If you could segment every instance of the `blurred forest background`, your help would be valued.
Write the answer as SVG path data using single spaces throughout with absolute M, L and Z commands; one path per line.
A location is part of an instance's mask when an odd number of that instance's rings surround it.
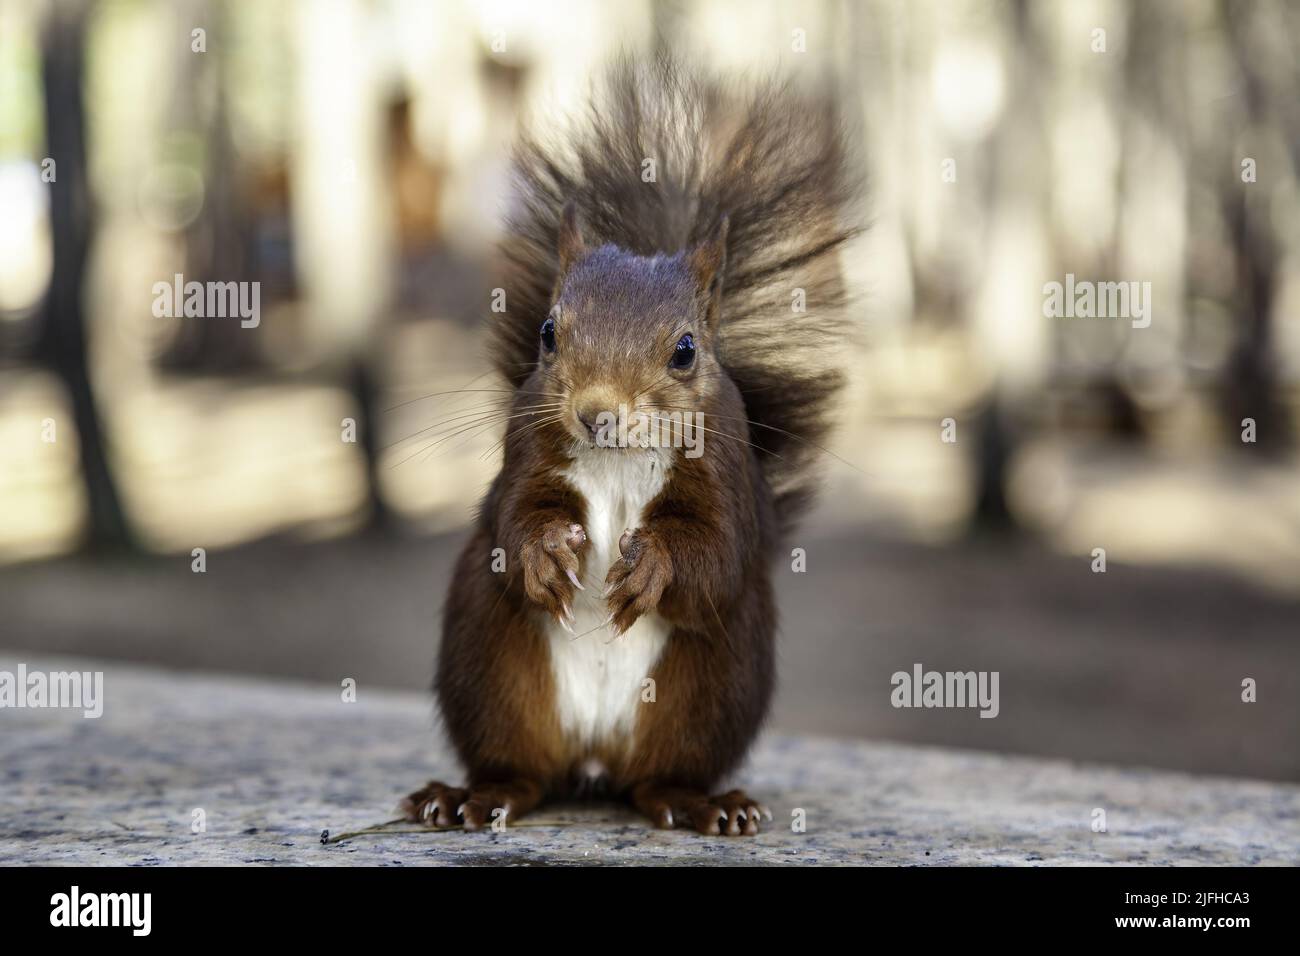
M 500 460 L 494 431 L 431 425 L 474 403 L 451 389 L 493 386 L 478 329 L 491 301 L 493 246 L 510 199 L 507 150 L 522 121 L 545 129 L 580 108 L 592 79 L 615 51 L 668 49 L 732 76 L 778 73 L 833 86 L 867 168 L 869 232 L 845 254 L 860 332 L 841 429 L 825 466 L 826 495 L 793 544 L 808 550 L 807 574 L 777 573 L 784 618 L 777 729 L 879 737 L 1300 780 L 1300 154 L 1300 3 L 1263 0 L 946 0 L 468 2 L 464 0 L 0 0 L 0 646 L 373 685 L 425 687 L 431 674 L 440 602 L 463 530 Z M 889 675 L 912 667 L 1001 671 L 1002 715 L 891 709 Z M 1152 323 L 1044 317 L 1043 286 L 1066 277 L 1152 283 Z M 152 287 L 180 272 L 186 280 L 260 282 L 261 321 L 154 317 Z M 1258 680 L 1258 703 L 1241 702 L 1242 679 Z M 191 572 L 191 550 L 207 549 L 207 572 Z M 956 443 L 940 440 L 945 418 L 956 422 Z M 1106 549 L 1106 573 L 1094 573 L 1094 548 Z

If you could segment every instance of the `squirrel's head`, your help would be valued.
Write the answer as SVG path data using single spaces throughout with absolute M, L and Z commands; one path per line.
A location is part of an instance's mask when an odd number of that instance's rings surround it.
M 611 447 L 609 427 L 618 424 L 647 432 L 651 423 L 665 424 L 703 411 L 725 377 L 715 352 L 720 315 L 728 220 L 723 215 L 705 242 L 672 255 L 638 256 L 611 244 L 587 247 L 572 202 L 564 207 L 558 238 L 559 271 L 550 311 L 538 330 L 539 370 L 543 389 L 562 404 L 562 423 L 575 440 L 590 446 Z

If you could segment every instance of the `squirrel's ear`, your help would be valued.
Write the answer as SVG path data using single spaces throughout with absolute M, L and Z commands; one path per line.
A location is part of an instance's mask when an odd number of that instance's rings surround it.
M 708 300 L 709 320 L 713 320 L 720 298 L 726 259 L 726 244 L 729 226 L 729 217 L 724 214 L 719 220 L 708 239 L 691 251 L 688 257 L 689 265 L 700 292 Z
M 574 201 L 570 200 L 563 207 L 559 226 L 557 243 L 558 247 L 559 273 L 561 277 L 566 274 L 573 263 L 586 249 L 579 224 L 577 207 Z

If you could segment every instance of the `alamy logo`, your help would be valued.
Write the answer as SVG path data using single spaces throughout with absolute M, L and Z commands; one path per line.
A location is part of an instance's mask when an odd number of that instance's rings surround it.
M 148 936 L 151 931 L 151 893 L 81 893 L 77 885 L 73 885 L 69 893 L 56 893 L 51 898 L 50 924 L 55 927 L 131 927 L 135 936 Z
M 999 712 L 999 672 L 950 672 L 924 671 L 922 664 L 916 662 L 911 673 L 900 671 L 893 674 L 890 681 L 894 688 L 891 694 L 891 705 L 896 708 L 980 708 L 980 718 L 995 718 Z
M 103 672 L 58 672 L 28 671 L 26 664 L 19 664 L 16 672 L 0 670 L 0 708 L 51 708 L 82 709 L 84 717 L 94 719 L 103 715 Z
M 1151 282 L 1126 281 L 1098 283 L 1086 280 L 1076 281 L 1074 274 L 1068 273 L 1064 283 L 1053 281 L 1043 285 L 1043 316 L 1050 318 L 1129 318 L 1133 328 L 1147 328 L 1151 323 Z
M 701 412 L 672 411 L 667 413 L 655 412 L 648 414 L 630 411 L 626 405 L 620 405 L 618 412 L 602 411 L 596 416 L 595 445 L 604 448 L 668 448 L 685 448 L 685 458 L 692 459 L 701 457 L 703 453 L 703 437 L 706 430 L 702 423 L 704 416 Z
M 155 317 L 179 317 L 217 318 L 238 317 L 242 328 L 256 328 L 260 323 L 260 282 L 185 282 L 182 274 L 175 274 L 171 283 L 159 281 L 152 286 L 153 299 L 152 312 Z

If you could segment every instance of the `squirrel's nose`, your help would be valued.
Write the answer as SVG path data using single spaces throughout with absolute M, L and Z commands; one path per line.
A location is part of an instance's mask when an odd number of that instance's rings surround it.
M 601 432 L 610 424 L 618 421 L 620 405 L 624 400 L 616 388 L 596 385 L 573 397 L 573 413 L 591 441 L 596 441 Z
M 579 421 L 587 430 L 593 441 L 596 439 L 598 428 L 598 422 L 601 411 L 594 407 L 586 407 L 578 410 L 576 414 Z

